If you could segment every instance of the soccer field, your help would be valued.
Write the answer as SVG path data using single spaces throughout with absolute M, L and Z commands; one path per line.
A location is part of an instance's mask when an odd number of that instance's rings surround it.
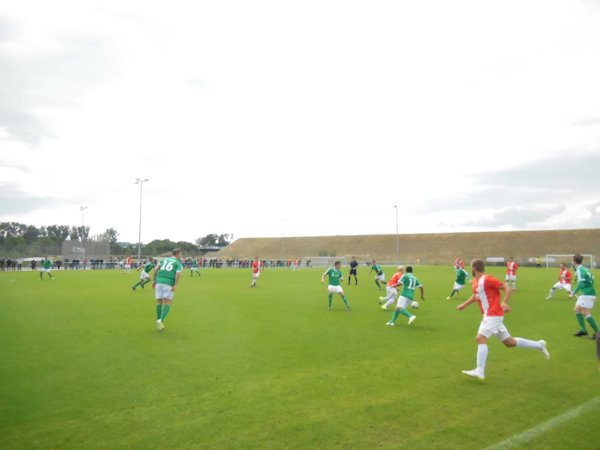
M 579 410 L 571 411 L 600 396 L 600 374 L 593 340 L 571 336 L 579 328 L 572 312 L 574 303 L 560 290 L 552 301 L 544 300 L 558 275 L 557 269 L 520 269 L 518 283 L 505 323 L 513 336 L 547 340 L 551 359 L 547 362 L 539 351 L 519 348 L 508 349 L 491 337 L 485 381 L 464 376 L 460 370 L 474 368 L 477 346 L 474 339 L 481 317 L 477 304 L 459 313 L 454 307 L 468 297 L 467 288 L 452 301 L 446 300 L 454 280 L 454 268 L 448 267 L 415 267 L 414 275 L 424 284 L 426 300 L 416 312 L 417 320 L 409 326 L 401 315 L 395 328 L 384 326 L 393 313 L 379 310 L 378 297 L 386 291 L 378 291 L 367 268 L 359 268 L 359 286 L 343 284 L 352 311 L 347 312 L 339 296 L 334 297 L 333 310 L 328 311 L 326 286 L 319 283 L 323 269 L 266 270 L 252 290 L 250 269 L 206 269 L 193 279 L 186 268 L 162 334 L 156 330 L 154 293 L 151 288 L 131 290 L 139 274 L 123 275 L 121 271 L 54 272 L 55 280 L 40 280 L 37 272 L 0 272 L 0 336 L 2 340 L 0 379 L 0 448 L 405 448 L 482 449 L 531 429 L 525 448 L 600 448 L 599 400 Z M 540 425 L 568 412 L 570 420 L 554 421 L 541 430 Z M 503 278 L 503 268 L 490 268 L 489 273 Z M 600 307 L 593 312 L 600 323 Z

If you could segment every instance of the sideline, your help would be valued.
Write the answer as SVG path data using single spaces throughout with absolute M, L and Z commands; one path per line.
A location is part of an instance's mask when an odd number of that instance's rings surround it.
M 542 434 L 576 417 L 600 404 L 600 395 L 579 406 L 551 419 L 523 432 L 508 438 L 496 444 L 485 448 L 484 450 L 493 450 L 508 449 L 516 445 L 525 443 Z

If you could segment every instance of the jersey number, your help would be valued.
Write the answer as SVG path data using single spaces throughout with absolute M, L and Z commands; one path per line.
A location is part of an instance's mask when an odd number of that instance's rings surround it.
M 168 271 L 172 271 L 173 269 L 173 262 L 168 260 L 166 260 L 162 262 L 160 270 Z
M 416 280 L 414 279 L 410 279 L 408 287 L 408 289 L 413 290 L 415 289 L 416 284 Z

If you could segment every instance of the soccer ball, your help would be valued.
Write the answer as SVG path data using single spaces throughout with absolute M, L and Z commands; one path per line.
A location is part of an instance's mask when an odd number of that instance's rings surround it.
M 419 308 L 419 303 L 417 301 L 413 301 L 411 304 L 411 307 L 416 309 Z

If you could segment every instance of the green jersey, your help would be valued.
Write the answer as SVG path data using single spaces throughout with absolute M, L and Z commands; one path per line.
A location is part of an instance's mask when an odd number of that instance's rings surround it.
M 383 272 L 380 265 L 378 264 L 376 264 L 372 266 L 371 271 L 375 270 L 377 275 L 381 275 Z
M 42 262 L 42 268 L 45 269 L 50 269 L 52 266 L 52 261 L 48 259 Z
M 460 285 L 465 285 L 466 280 L 464 279 L 466 278 L 471 279 L 471 278 L 467 272 L 462 268 L 456 270 L 456 283 Z
M 335 268 L 331 267 L 325 272 L 324 276 L 327 275 L 329 276 L 329 281 L 328 285 L 335 286 L 340 286 L 340 280 L 342 277 L 342 271 L 340 270 L 336 270 Z
M 403 286 L 403 289 L 400 295 L 411 300 L 415 299 L 414 298 L 414 291 L 416 287 L 422 286 L 415 276 L 410 273 L 405 273 L 400 280 Z
M 153 269 L 154 269 L 155 265 L 151 262 L 148 262 L 144 265 L 143 270 L 148 274 L 150 274 Z
M 160 268 L 158 272 L 156 277 L 155 282 L 159 284 L 163 284 L 171 286 L 175 286 L 176 274 L 182 271 L 182 265 L 180 261 L 175 257 L 168 257 L 161 261 Z
M 198 264 L 198 260 L 194 259 L 191 263 L 193 268 L 197 268 Z
M 576 274 L 578 282 L 577 286 L 573 293 L 575 296 L 580 290 L 582 295 L 596 296 L 596 292 L 594 286 L 594 277 L 585 266 L 580 265 L 576 270 Z

